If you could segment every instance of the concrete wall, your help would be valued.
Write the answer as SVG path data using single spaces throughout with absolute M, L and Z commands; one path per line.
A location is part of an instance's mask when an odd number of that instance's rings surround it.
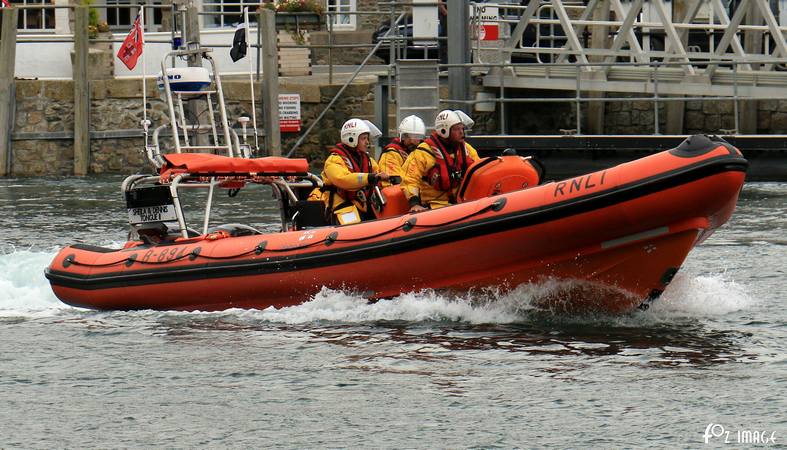
M 72 79 L 71 55 L 73 43 L 56 43 L 32 42 L 18 44 L 15 61 L 15 76 L 19 78 Z M 213 55 L 221 74 L 240 73 L 248 73 L 248 58 L 252 58 L 252 67 L 256 68 L 256 52 L 249 52 L 248 57 L 233 63 L 229 55 L 229 47 L 215 48 Z M 144 73 L 152 76 L 161 70 L 161 62 L 165 54 L 172 50 L 169 43 L 146 42 L 144 54 L 145 58 Z M 234 29 L 221 29 L 219 30 L 202 30 L 201 41 L 204 46 L 219 45 L 231 45 Z M 141 76 L 143 72 L 143 61 L 141 58 L 134 70 L 128 70 L 115 56 L 121 43 L 113 43 L 111 51 L 114 74 L 121 77 L 130 76 Z M 172 37 L 169 32 L 146 33 L 146 40 L 168 40 Z M 123 40 L 127 33 L 114 33 L 103 37 Z M 41 40 L 52 39 L 47 34 L 36 36 L 25 36 L 25 38 Z M 256 44 L 256 27 L 250 30 L 250 40 Z
M 72 79 L 71 53 L 73 49 L 73 43 L 68 42 L 56 43 L 45 41 L 53 39 L 53 35 L 45 34 L 25 34 L 24 38 L 36 42 L 18 43 L 15 62 L 15 76 L 19 78 Z M 152 41 L 170 41 L 171 32 L 150 32 L 145 34 L 146 41 L 144 57 L 133 70 L 127 69 L 118 59 L 113 57 L 111 62 L 114 75 L 119 77 L 149 75 L 158 73 L 161 69 L 161 62 L 165 54 L 171 50 L 170 43 L 160 43 Z M 356 30 L 335 30 L 334 43 L 370 44 L 372 33 L 389 15 L 364 15 L 356 16 Z M 228 47 L 216 47 L 213 54 L 221 74 L 232 74 L 247 73 L 250 57 L 252 66 L 256 71 L 256 51 L 249 51 L 248 57 L 236 62 L 232 62 Z M 231 45 L 235 30 L 231 28 L 211 29 L 201 29 L 200 40 L 203 46 Z M 368 48 L 334 50 L 333 55 L 335 64 L 358 64 L 368 52 Z M 380 10 L 376 0 L 358 0 L 356 8 L 360 11 L 372 12 Z M 327 44 L 327 26 L 322 24 L 323 31 L 313 32 L 312 44 Z M 327 49 L 313 50 L 313 61 L 317 64 L 327 64 Z M 128 32 L 108 33 L 100 38 L 123 40 Z M 257 43 L 257 29 L 254 25 L 249 31 L 251 43 Z M 121 42 L 111 43 L 113 56 L 117 53 Z M 58 33 L 70 33 L 67 26 Z M 381 59 L 372 62 L 381 63 Z M 69 22 L 60 20 L 65 24 Z

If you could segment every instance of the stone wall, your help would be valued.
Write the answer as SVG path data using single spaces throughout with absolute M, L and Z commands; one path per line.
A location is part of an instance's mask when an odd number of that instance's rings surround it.
M 655 132 L 655 116 L 654 103 L 649 101 L 639 100 L 633 101 L 623 101 L 605 102 L 605 117 L 604 132 L 608 134 L 651 134 Z M 662 102 L 658 107 L 659 121 L 659 132 L 664 133 L 666 122 L 666 109 Z M 617 97 L 621 97 L 624 95 L 618 94 L 611 94 Z
M 732 101 L 709 101 L 705 102 L 697 101 L 690 101 L 686 103 L 686 108 L 684 120 L 684 127 L 690 134 L 701 133 L 714 134 L 723 129 L 729 130 L 735 128 L 734 105 Z M 759 103 L 758 109 L 769 106 L 764 102 Z M 767 120 L 769 115 L 765 114 L 763 118 Z
M 505 109 L 506 113 L 506 131 L 510 134 L 561 134 L 561 130 L 576 129 L 576 113 L 575 104 L 563 101 L 553 103 L 535 102 L 514 102 L 506 103 Z M 566 97 L 572 97 L 574 93 L 568 94 L 556 93 L 552 91 L 519 91 L 524 96 L 533 98 Z M 487 130 L 491 134 L 500 134 L 499 124 L 493 129 Z M 493 117 L 499 117 L 499 110 L 500 106 L 498 103 Z M 517 91 L 506 93 L 510 96 L 516 95 Z M 493 95 L 498 95 L 496 90 Z
M 65 135 L 73 131 L 74 122 L 73 101 L 73 83 L 69 81 L 58 81 L 20 80 L 16 82 L 16 109 L 14 117 L 14 133 L 34 133 L 47 132 Z M 22 140 L 12 141 L 11 174 L 27 176 L 34 175 L 65 175 L 73 172 L 73 138 L 72 139 Z
M 333 30 L 333 44 L 355 45 L 367 45 L 372 43 L 372 36 L 381 24 L 390 22 L 390 16 L 387 12 L 378 14 L 360 14 L 356 16 L 356 30 Z M 330 60 L 337 65 L 359 65 L 368 54 L 371 48 L 359 46 L 355 48 L 347 47 L 332 50 Z M 377 0 L 357 0 L 356 11 L 367 13 L 373 13 L 381 11 Z M 313 64 L 326 65 L 329 61 L 329 54 L 328 49 L 313 49 L 312 56 Z M 311 33 L 311 43 L 317 45 L 328 45 L 329 39 L 327 29 Z M 388 64 L 383 59 L 373 56 L 367 64 Z
M 74 125 L 73 82 L 64 80 L 17 80 L 15 122 L 13 133 L 11 174 L 15 176 L 66 175 L 73 173 L 73 131 Z M 151 170 L 144 151 L 144 142 L 139 124 L 143 117 L 141 80 L 92 80 L 90 84 L 90 129 L 93 136 L 90 142 L 90 173 L 128 173 Z M 295 156 L 308 158 L 316 167 L 322 164 L 325 149 L 339 141 L 338 130 L 342 123 L 351 117 L 372 118 L 374 109 L 373 77 L 362 77 L 352 84 L 298 150 Z M 340 88 L 338 84 L 316 83 L 312 80 L 280 78 L 280 93 L 296 93 L 301 95 L 303 130 L 318 116 Z M 225 80 L 223 84 L 229 122 L 241 136 L 241 131 L 237 119 L 243 115 L 251 117 L 251 103 L 248 81 Z M 152 123 L 151 136 L 156 126 L 169 123 L 166 105 L 159 95 L 153 79 L 147 82 L 147 114 Z M 255 86 L 258 128 L 263 128 L 261 86 L 259 82 Z M 293 146 L 300 133 L 282 133 L 283 154 Z M 138 132 L 139 137 L 115 137 L 103 138 L 95 134 L 102 132 L 120 132 L 132 136 Z M 46 139 L 31 139 L 32 135 L 43 133 Z M 253 130 L 248 131 L 249 140 L 253 139 Z M 169 145 L 169 140 L 162 140 L 162 145 Z
M 574 102 L 563 100 L 555 103 L 539 102 L 506 103 L 507 134 L 561 134 L 561 130 L 576 130 L 576 106 Z M 620 101 L 605 101 L 604 106 L 604 134 L 614 134 L 627 135 L 655 133 L 655 113 L 653 101 L 639 100 L 622 100 Z M 715 101 L 709 100 L 705 101 L 693 100 L 684 103 L 683 134 L 723 134 L 735 128 L 735 107 L 732 100 Z M 760 100 L 757 104 L 757 134 L 778 134 L 787 133 L 787 100 Z M 564 94 L 547 91 L 519 91 L 531 98 L 559 97 L 570 99 L 574 96 L 573 92 Z M 664 101 L 658 105 L 659 133 L 666 133 L 667 112 Z M 489 133 L 496 134 L 501 132 L 497 123 L 499 115 L 499 105 L 486 127 Z M 582 133 L 588 133 L 587 106 L 584 102 L 581 107 Z M 615 93 L 607 93 L 610 98 L 634 97 L 630 94 Z M 743 114 L 743 100 L 739 105 L 739 114 Z M 487 91 L 496 96 L 498 91 Z M 508 92 L 509 97 L 517 92 Z
M 73 172 L 73 82 L 64 80 L 17 80 L 11 166 L 12 176 L 68 175 Z M 144 144 L 139 124 L 143 116 L 140 80 L 92 80 L 90 84 L 91 97 L 90 106 L 91 152 L 89 168 L 91 174 L 114 173 L 124 174 L 151 169 L 144 152 Z M 350 117 L 373 119 L 376 76 L 361 76 L 350 86 L 299 148 L 294 156 L 308 158 L 314 170 L 320 170 L 328 148 L 339 141 L 339 128 Z M 506 131 L 510 134 L 560 134 L 562 130 L 576 129 L 576 111 L 574 102 L 539 103 L 508 103 L 506 107 Z M 341 87 L 339 79 L 329 86 L 325 76 L 280 78 L 279 92 L 301 94 L 302 132 L 306 130 L 332 99 Z M 654 132 L 654 111 L 652 102 L 636 100 L 605 103 L 605 134 L 650 134 Z M 684 134 L 715 133 L 734 127 L 732 101 L 690 101 L 685 103 Z M 252 116 L 248 82 L 225 79 L 223 84 L 230 123 L 241 134 L 237 120 L 241 115 Z M 787 101 L 772 101 L 758 102 L 758 134 L 787 133 Z M 168 123 L 167 109 L 151 78 L 148 83 L 147 114 L 154 127 Z M 466 110 L 476 122 L 472 134 L 500 134 L 499 111 L 480 113 L 467 106 Z M 299 138 L 301 133 L 282 133 L 283 153 L 287 153 Z M 263 127 L 262 85 L 255 84 L 259 128 Z M 520 91 L 532 97 L 545 97 L 558 94 L 541 91 Z M 395 134 L 394 108 L 392 104 L 389 113 L 390 136 Z M 664 132 L 666 114 L 663 105 L 659 109 L 660 131 Z M 485 89 L 475 82 L 471 87 L 471 95 Z M 447 86 L 441 87 L 441 98 L 448 98 Z M 574 93 L 563 93 L 563 97 L 571 98 Z M 588 117 L 583 106 L 583 118 Z M 582 132 L 588 132 L 584 122 Z M 36 134 L 46 139 L 34 139 Z M 117 133 L 132 137 L 118 137 Z M 259 156 L 267 155 L 264 149 Z M 254 135 L 250 129 L 249 140 Z
M 358 47 L 346 47 L 334 49 L 330 54 L 327 48 L 314 48 L 312 52 L 312 63 L 316 65 L 328 65 L 330 61 L 335 65 L 360 65 L 371 50 L 368 46 L 362 47 L 361 45 L 371 44 L 374 29 L 370 30 L 354 31 L 342 31 L 333 33 L 333 45 L 359 45 Z M 311 43 L 315 45 L 328 45 L 329 39 L 328 31 L 311 32 Z M 386 64 L 388 62 L 376 56 L 372 56 L 367 64 L 374 65 Z
M 326 150 L 340 141 L 339 131 L 343 123 L 350 118 L 356 117 L 371 120 L 374 114 L 374 91 L 375 77 L 360 77 L 345 90 L 342 96 L 326 114 L 318 125 L 312 131 L 302 145 L 298 148 L 293 156 L 307 158 L 313 168 L 321 168 L 327 154 Z M 301 133 L 282 133 L 282 146 L 285 153 L 292 148 L 300 136 L 320 114 L 330 102 L 342 86 L 338 84 L 303 84 L 299 82 L 284 82 L 280 87 L 280 93 L 301 93 L 301 105 L 302 129 Z

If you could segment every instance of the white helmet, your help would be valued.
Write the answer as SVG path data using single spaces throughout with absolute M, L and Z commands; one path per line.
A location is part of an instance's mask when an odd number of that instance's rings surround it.
M 399 126 L 399 135 L 400 139 L 404 139 L 406 135 L 418 138 L 423 138 L 426 133 L 426 128 L 422 119 L 414 115 L 410 115 L 402 120 Z
M 360 136 L 365 133 L 369 133 L 369 138 L 370 142 L 382 135 L 381 131 L 373 124 L 370 121 L 354 118 L 345 122 L 341 130 L 341 142 L 349 147 L 354 148 L 357 146 Z
M 436 116 L 434 128 L 443 139 L 448 138 L 451 127 L 462 122 L 466 129 L 470 129 L 474 125 L 474 121 L 466 114 L 460 110 L 443 110 Z

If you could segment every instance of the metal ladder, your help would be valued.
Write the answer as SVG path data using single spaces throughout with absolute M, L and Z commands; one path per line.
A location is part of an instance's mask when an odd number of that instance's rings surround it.
M 439 79 L 439 60 L 397 60 L 396 65 L 396 127 L 403 118 L 412 115 L 419 116 L 430 129 L 439 110 L 440 97 L 439 92 L 440 88 Z

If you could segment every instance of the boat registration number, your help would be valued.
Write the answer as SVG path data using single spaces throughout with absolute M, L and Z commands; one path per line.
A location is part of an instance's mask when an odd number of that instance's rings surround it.
M 174 205 L 169 204 L 165 205 L 129 208 L 128 210 L 129 224 L 135 224 L 148 223 L 152 222 L 171 221 L 177 220 L 177 218 Z

